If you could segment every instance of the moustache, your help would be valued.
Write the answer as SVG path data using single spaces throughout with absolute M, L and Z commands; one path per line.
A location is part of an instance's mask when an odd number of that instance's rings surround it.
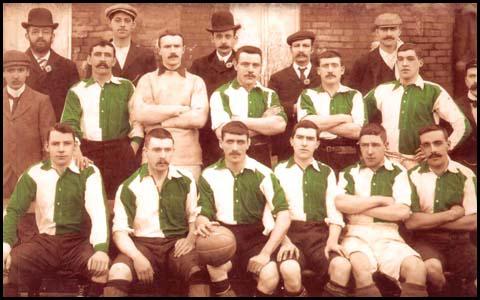
M 475 82 L 469 89 L 470 91 L 474 91 L 477 90 L 477 83 Z
M 164 164 L 168 164 L 168 162 L 164 159 L 159 159 L 156 164 L 157 165 Z
M 218 48 L 226 50 L 231 48 L 227 45 L 222 45 Z
M 178 58 L 179 56 L 175 54 L 172 54 L 167 57 L 169 58 Z
M 428 156 L 428 159 L 433 158 L 438 158 L 442 157 L 440 154 L 433 152 Z
M 307 58 L 308 56 L 307 55 L 303 53 L 300 53 L 295 56 L 297 57 L 303 57 Z
M 96 68 L 103 66 L 103 67 L 108 68 L 108 66 L 105 62 L 101 62 L 95 66 L 98 67 Z
M 330 78 L 336 78 L 336 76 L 332 74 L 327 74 L 327 76 L 325 77 Z
M 241 153 L 236 151 L 232 151 L 231 150 L 230 155 L 240 155 Z
M 388 36 L 383 39 L 385 40 L 395 40 L 395 38 L 391 36 Z

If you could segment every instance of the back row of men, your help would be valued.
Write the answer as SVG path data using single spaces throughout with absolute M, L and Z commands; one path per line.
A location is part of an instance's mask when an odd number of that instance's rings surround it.
M 155 128 L 146 134 L 144 151 L 147 161 L 119 186 L 115 196 L 113 226 L 113 240 L 119 251 L 111 266 L 108 254 L 110 237 L 109 211 L 100 172 L 94 164 L 80 169 L 74 161 L 75 131 L 68 125 L 60 123 L 49 129 L 46 148 L 50 158 L 30 167 L 19 179 L 4 215 L 3 228 L 3 266 L 8 275 L 8 283 L 4 287 L 4 296 L 18 295 L 18 285 L 35 286 L 44 274 L 67 269 L 90 281 L 88 295 L 127 296 L 133 282 L 165 284 L 170 273 L 184 282 L 190 296 L 209 296 L 211 290 L 218 296 L 236 296 L 229 282 L 230 270 L 250 275 L 256 280 L 256 296 L 274 295 L 282 278 L 286 296 L 306 296 L 307 292 L 302 282 L 301 270 L 307 268 L 328 279 L 323 289 L 323 296 L 381 296 L 381 277 L 386 278 L 405 296 L 426 296 L 441 295 L 447 282 L 443 271 L 452 271 L 454 279 L 465 280 L 465 289 L 455 291 L 460 295 L 476 296 L 476 247 L 470 243 L 468 233 L 476 230 L 477 219 L 476 176 L 471 170 L 448 157 L 448 133 L 439 125 L 429 125 L 419 129 L 420 145 L 427 160 L 409 171 L 386 157 L 388 147 L 387 132 L 381 125 L 374 123 L 364 125 L 359 132 L 360 160 L 342 171 L 338 183 L 334 171 L 326 164 L 313 158 L 314 152 L 320 143 L 318 127 L 312 121 L 302 120 L 294 126 L 290 140 L 293 156 L 277 165 L 273 171 L 246 154 L 252 142 L 248 126 L 240 121 L 230 121 L 221 128 L 220 146 L 225 156 L 204 170 L 197 185 L 191 172 L 171 163 L 176 152 L 176 142 L 170 132 L 162 128 Z M 229 228 L 235 236 L 237 248 L 235 255 L 227 262 L 216 266 L 203 264 L 194 248 L 197 237 L 210 235 L 219 224 Z M 39 234 L 17 245 L 17 224 L 32 202 L 36 203 L 35 213 Z M 406 242 L 398 232 L 401 221 L 414 233 Z M 82 231 L 85 212 L 89 215 L 92 224 L 89 239 Z M 352 275 L 355 282 L 354 290 L 348 285 Z
M 388 13 L 377 16 L 375 23 L 379 46 L 356 62 L 349 83 L 352 88 L 340 83 L 345 70 L 340 54 L 329 49 L 318 56 L 318 68 L 311 64 L 315 35 L 308 31 L 300 31 L 288 37 L 294 62 L 291 66 L 272 75 L 268 89 L 259 83 L 262 61 L 261 49 L 247 45 L 233 52 L 240 26 L 235 24 L 231 12 L 223 11 L 213 13 L 210 31 L 216 49 L 209 55 L 195 60 L 188 72 L 183 65 L 184 41 L 180 33 L 166 31 L 158 37 L 160 61 L 158 69 L 153 52 L 130 41 L 137 14 L 136 8 L 126 4 L 118 4 L 107 8 L 105 13 L 113 33 L 112 43 L 104 41 L 91 46 L 88 58 L 91 76 L 79 82 L 78 74 L 72 62 L 59 56 L 50 48 L 58 23 L 54 23 L 50 11 L 43 8 L 31 9 L 27 22 L 21 22 L 31 46 L 26 52 L 8 51 L 4 55 L 4 79 L 7 85 L 4 89 L 4 197 L 9 197 L 19 176 L 28 166 L 42 158 L 47 129 L 57 120 L 70 124 L 75 130 L 78 144 L 77 161 L 87 162 L 90 157 L 104 174 L 108 197 L 112 199 L 118 184 L 140 165 L 144 133 L 157 127 L 169 128 L 178 146 L 173 161 L 177 165 L 190 169 L 197 180 L 201 169 L 217 161 L 221 155 L 218 137 L 223 125 L 230 120 L 240 120 L 248 126 L 253 141 L 248 154 L 270 167 L 272 153 L 280 161 L 287 159 L 293 154 L 287 143 L 295 123 L 303 119 L 311 120 L 320 128 L 321 144 L 315 155 L 338 172 L 356 160 L 358 134 L 362 125 L 368 122 L 381 122 L 386 129 L 389 143 L 388 156 L 411 168 L 424 158 L 419 147 L 418 129 L 443 119 L 452 128 L 450 150 L 455 149 L 454 157 L 476 171 L 476 60 L 468 64 L 465 78 L 469 91 L 458 107 L 445 90 L 437 84 L 423 80 L 418 71 L 423 64 L 420 47 L 404 43 L 399 38 L 402 21 L 398 15 Z M 19 133 L 27 128 L 27 134 Z

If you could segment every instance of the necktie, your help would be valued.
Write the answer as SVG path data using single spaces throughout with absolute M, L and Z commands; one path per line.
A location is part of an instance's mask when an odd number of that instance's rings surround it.
M 18 101 L 20 97 L 21 96 L 15 97 L 11 95 L 12 94 L 7 93 L 8 97 L 13 100 L 13 103 L 11 111 L 12 114 L 12 116 L 15 110 L 18 105 Z
M 46 70 L 45 69 L 47 63 L 47 59 L 43 58 L 39 59 L 37 61 L 39 65 L 42 70 Z
M 308 68 L 304 67 L 303 68 L 301 67 L 298 68 L 300 72 L 300 79 L 301 81 L 305 81 L 306 77 L 305 76 L 305 70 Z

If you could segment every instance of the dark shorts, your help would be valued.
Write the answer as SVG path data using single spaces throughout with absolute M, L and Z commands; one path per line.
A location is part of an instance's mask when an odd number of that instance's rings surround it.
M 151 263 L 156 277 L 160 278 L 165 277 L 169 277 L 171 274 L 177 278 L 187 282 L 192 274 L 197 270 L 201 269 L 198 262 L 198 257 L 195 250 L 190 251 L 190 252 L 179 257 L 173 257 L 174 249 L 176 241 L 180 239 L 180 237 L 172 238 L 159 238 L 137 237 L 132 238 L 137 248 Z M 114 263 L 123 263 L 127 265 L 132 272 L 133 279 L 137 281 L 137 278 L 132 259 L 121 252 L 114 261 Z
M 287 234 L 290 239 L 300 250 L 300 257 L 299 262 L 302 269 L 309 269 L 322 276 L 326 275 L 328 272 L 328 268 L 331 260 L 335 257 L 339 255 L 334 252 L 331 252 L 328 260 L 325 256 L 324 251 L 329 232 L 328 226 L 322 222 L 314 222 L 292 221 Z
M 472 279 L 476 277 L 477 253 L 477 249 L 470 242 L 469 234 L 464 232 L 458 232 L 438 231 L 430 231 L 414 232 L 412 246 L 421 256 L 424 261 L 433 258 L 440 260 L 445 271 L 450 271 L 461 278 Z
M 54 273 L 58 271 L 68 271 L 73 276 L 81 276 L 87 279 L 91 277 L 87 268 L 87 264 L 90 257 L 94 254 L 94 250 L 88 239 L 79 233 L 70 233 L 62 235 L 54 236 L 43 234 L 38 234 L 28 241 L 23 243 L 18 246 L 13 248 L 11 254 L 12 262 L 8 277 L 10 282 L 17 284 L 24 283 L 28 286 L 42 278 L 45 274 Z

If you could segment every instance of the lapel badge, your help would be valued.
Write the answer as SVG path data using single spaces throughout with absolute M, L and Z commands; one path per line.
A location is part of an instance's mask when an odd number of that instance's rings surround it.
M 45 71 L 48 73 L 52 71 L 52 67 L 50 65 L 46 65 L 45 67 Z
M 232 62 L 228 62 L 225 64 L 226 68 L 232 68 L 233 65 Z
M 310 84 L 310 80 L 308 78 L 303 81 L 304 85 L 309 85 Z

